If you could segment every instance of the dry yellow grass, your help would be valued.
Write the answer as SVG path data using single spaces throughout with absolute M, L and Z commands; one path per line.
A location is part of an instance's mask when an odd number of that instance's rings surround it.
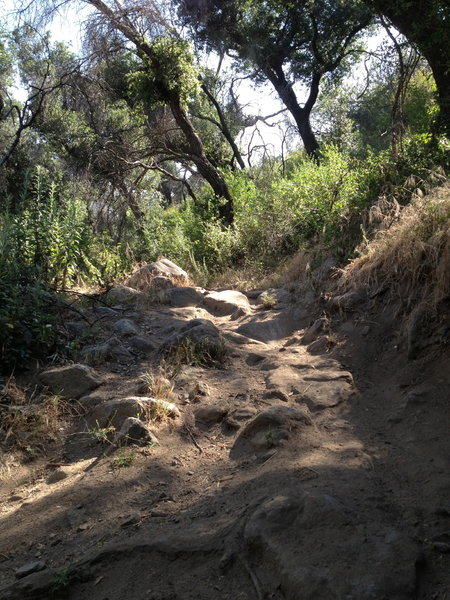
M 450 294 L 450 183 L 448 182 L 424 198 L 415 198 L 406 208 L 400 208 L 397 204 L 393 203 L 390 211 L 386 211 L 385 218 L 380 220 L 380 228 L 371 241 L 365 243 L 361 250 L 362 255 L 353 261 L 342 271 L 338 286 L 341 290 L 358 289 L 364 288 L 369 291 L 385 288 L 401 296 L 403 305 L 409 307 L 414 303 L 426 300 L 429 305 L 434 305 Z
M 279 287 L 292 282 L 301 282 L 310 275 L 310 264 L 312 257 L 311 252 L 300 251 L 293 256 L 287 258 L 274 268 L 270 269 L 264 269 L 253 266 L 252 265 L 240 268 L 230 268 L 214 274 L 205 283 L 206 287 L 214 289 L 226 289 L 224 288 L 245 290 L 258 289 L 262 290 Z

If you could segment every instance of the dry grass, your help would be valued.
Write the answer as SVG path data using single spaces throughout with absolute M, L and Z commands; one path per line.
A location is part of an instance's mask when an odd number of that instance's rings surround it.
M 42 453 L 49 442 L 54 442 L 60 439 L 69 417 L 73 412 L 73 407 L 57 396 L 38 394 L 36 390 L 25 390 L 19 387 L 12 376 L 0 388 L 0 419 L 1 427 L 0 450 L 0 476 L 5 475 L 10 469 L 9 465 L 16 460 L 17 456 L 32 458 Z
M 169 348 L 165 355 L 165 360 L 174 373 L 179 373 L 184 365 L 189 365 L 215 368 L 220 369 L 224 367 L 227 351 L 225 341 L 222 339 L 216 343 L 212 343 L 207 339 L 194 342 L 188 338 L 178 344 Z
M 174 396 L 173 391 L 174 387 L 170 380 L 171 374 L 166 371 L 164 367 L 161 367 L 155 374 L 149 371 L 143 374 L 140 378 L 142 382 L 140 389 L 141 393 L 146 393 L 150 395 L 155 399 L 172 400 Z
M 390 206 L 379 206 L 375 209 L 380 213 L 375 216 L 379 223 L 378 231 L 372 240 L 365 243 L 361 250 L 362 256 L 354 260 L 342 271 L 338 285 L 341 290 L 366 289 L 369 293 L 377 290 L 386 289 L 402 298 L 403 306 L 407 308 L 425 299 L 431 305 L 435 305 L 450 294 L 450 183 L 447 183 L 423 198 L 415 198 L 407 207 L 401 208 L 394 200 Z
M 236 289 L 245 290 L 258 289 L 263 290 L 271 288 L 276 288 L 292 282 L 301 282 L 310 276 L 310 265 L 313 257 L 312 252 L 300 251 L 293 256 L 287 258 L 274 268 L 270 269 L 251 266 L 243 267 L 238 269 L 230 268 L 218 273 L 212 275 L 205 284 L 206 287 L 214 289 Z

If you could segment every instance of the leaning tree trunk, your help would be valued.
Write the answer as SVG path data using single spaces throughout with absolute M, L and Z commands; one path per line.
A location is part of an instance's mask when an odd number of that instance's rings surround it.
M 183 107 L 180 98 L 177 93 L 166 90 L 170 108 L 177 124 L 185 136 L 190 152 L 190 158 L 196 166 L 200 174 L 211 186 L 216 195 L 225 199 L 225 204 L 220 211 L 221 218 L 226 225 L 232 225 L 234 216 L 233 201 L 226 182 L 209 160 L 205 154 L 202 142 Z M 147 57 L 153 64 L 158 63 L 157 59 L 151 46 L 135 27 L 128 18 L 116 13 L 102 0 L 86 0 L 102 14 L 135 45 L 139 55 Z
M 201 139 L 196 132 L 177 95 L 173 95 L 170 99 L 169 105 L 175 120 L 182 131 L 189 146 L 190 153 L 190 157 L 196 166 L 201 176 L 209 183 L 216 195 L 225 199 L 225 203 L 220 210 L 220 215 L 225 224 L 229 225 L 233 224 L 234 214 L 233 201 L 227 185 L 225 181 L 218 171 L 206 156 Z
M 312 109 L 318 97 L 319 89 L 320 75 L 314 75 L 311 83 L 309 96 L 303 108 L 301 107 L 292 86 L 286 79 L 283 71 L 281 67 L 275 69 L 265 69 L 265 73 L 275 89 L 283 103 L 293 116 L 306 151 L 309 156 L 315 159 L 319 159 L 319 144 L 312 129 L 310 121 L 310 117 Z

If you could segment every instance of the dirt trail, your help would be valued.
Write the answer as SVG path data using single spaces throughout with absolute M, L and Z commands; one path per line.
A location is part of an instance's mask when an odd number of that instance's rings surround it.
M 0 498 L 0 600 L 63 597 L 73 600 L 254 600 L 371 600 L 450 599 L 450 483 L 448 475 L 448 395 L 450 373 L 440 348 L 431 349 L 413 361 L 407 359 L 397 322 L 384 313 L 383 321 L 358 311 L 347 317 L 334 314 L 317 323 L 324 310 L 318 302 L 293 296 L 269 311 L 256 305 L 236 318 L 215 316 L 203 308 L 158 306 L 140 310 L 130 307 L 104 314 L 101 322 L 106 331 L 121 319 L 128 319 L 157 349 L 145 358 L 136 352 L 127 359 L 106 361 L 95 368 L 106 382 L 90 395 L 100 407 L 110 399 L 137 396 L 142 373 L 158 368 L 158 347 L 190 320 L 199 318 L 212 320 L 226 340 L 227 354 L 222 368 L 185 366 L 174 380 L 176 400 L 182 416 L 153 428 L 160 445 L 108 450 L 85 430 L 89 412 L 78 420 L 59 448 L 25 472 L 5 481 Z M 25 564 L 42 560 L 44 569 L 15 581 L 15 571 Z M 57 465 L 64 471 L 65 478 L 49 484 Z

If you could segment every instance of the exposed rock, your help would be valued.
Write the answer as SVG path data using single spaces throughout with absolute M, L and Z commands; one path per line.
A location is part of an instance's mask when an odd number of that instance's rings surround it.
M 63 480 L 67 478 L 68 474 L 62 469 L 55 469 L 49 476 L 46 480 L 47 484 L 53 484 Z
M 365 300 L 365 297 L 363 293 L 359 291 L 350 291 L 346 293 L 341 295 L 335 296 L 329 299 L 329 304 L 334 308 L 345 310 L 353 310 Z
M 230 320 L 234 321 L 252 314 L 252 310 L 250 306 L 248 307 L 243 307 L 241 306 L 236 309 L 231 315 Z
M 266 449 L 276 447 L 281 445 L 285 440 L 289 439 L 290 435 L 288 430 L 280 428 L 279 429 L 262 431 L 258 432 L 252 436 L 249 440 L 251 446 L 256 449 Z
M 188 342 L 203 352 L 208 353 L 213 357 L 219 352 L 223 351 L 223 345 L 222 338 L 218 329 L 212 322 L 206 319 L 193 319 L 187 323 L 177 332 L 172 335 L 161 346 L 159 351 L 162 355 L 168 354 L 181 345 Z
M 240 292 L 232 290 L 226 290 L 219 292 L 213 292 L 206 295 L 203 299 L 203 304 L 210 312 L 216 316 L 223 316 L 232 315 L 238 309 L 251 310 L 247 296 L 246 296 Z
M 96 394 L 89 394 L 91 395 L 84 396 L 79 399 L 78 402 L 85 410 L 91 410 L 100 403 L 104 401 L 105 399 L 104 397 Z
M 246 360 L 246 364 L 250 366 L 254 366 L 261 363 L 261 362 L 265 360 L 265 355 L 261 354 L 254 353 L 250 353 L 247 358 Z
M 338 264 L 336 258 L 330 256 L 325 259 L 321 265 L 312 272 L 311 277 L 314 281 L 319 283 L 325 281 L 331 274 Z
M 306 408 L 299 408 L 284 406 L 273 406 L 259 414 L 246 424 L 237 437 L 233 450 L 235 452 L 246 445 L 258 449 L 266 449 L 278 445 L 289 437 L 289 432 L 300 426 L 307 427 L 312 426 L 312 421 Z
M 284 402 L 288 402 L 289 401 L 289 397 L 286 393 L 281 390 L 277 389 L 273 389 L 266 391 L 263 397 L 265 399 L 278 399 Z
M 259 567 L 264 571 L 270 565 L 271 572 L 279 575 L 279 585 L 286 598 L 308 600 L 335 598 L 350 600 L 370 600 L 385 598 L 392 600 L 408 600 L 414 596 L 416 583 L 415 565 L 419 555 L 418 547 L 411 537 L 393 529 L 383 522 L 383 515 L 376 519 L 371 512 L 354 513 L 338 499 L 322 492 L 301 492 L 294 497 L 277 496 L 263 502 L 250 517 L 245 527 L 243 536 L 249 550 L 258 556 Z M 327 541 L 340 538 L 339 560 L 336 560 L 336 546 Z M 346 528 L 347 535 L 342 538 L 342 528 Z
M 174 283 L 173 282 L 170 278 L 163 276 L 155 276 L 154 278 L 153 276 L 151 283 L 152 283 L 152 287 L 157 289 L 160 290 L 166 290 L 174 287 Z
M 138 336 L 133 336 L 129 338 L 128 342 L 136 351 L 144 354 L 148 354 L 152 352 L 155 348 L 154 344 L 149 340 L 145 338 Z
M 328 324 L 328 320 L 325 318 L 320 318 L 315 321 L 305 332 L 300 342 L 307 345 L 315 340 L 322 331 L 326 328 Z
M 33 573 L 44 570 L 46 567 L 45 561 L 37 560 L 39 561 L 34 561 L 27 563 L 16 569 L 15 573 L 15 577 L 19 579 L 27 576 Z
M 219 406 L 204 406 L 196 409 L 194 413 L 196 420 L 208 425 L 221 421 L 226 415 L 228 411 L 224 408 Z
M 87 323 L 82 321 L 69 321 L 64 323 L 64 326 L 69 335 L 73 338 L 80 337 L 86 332 L 87 328 Z
M 243 420 L 247 420 L 251 418 L 255 415 L 256 411 L 256 409 L 252 407 L 241 407 L 243 408 L 238 408 L 234 411 L 232 415 L 234 419 L 241 421 Z
M 416 358 L 420 351 L 426 347 L 430 342 L 430 331 L 429 324 L 431 319 L 430 316 L 430 310 L 425 305 L 421 304 L 414 309 L 409 317 L 406 328 L 407 346 L 408 358 L 412 359 Z
M 112 327 L 117 334 L 124 336 L 134 336 L 139 333 L 139 329 L 134 322 L 129 319 L 121 319 L 112 325 Z
M 321 354 L 327 351 L 329 347 L 329 343 L 328 336 L 322 336 L 317 339 L 308 345 L 307 350 L 310 354 Z
M 109 307 L 105 306 L 99 306 L 94 309 L 94 313 L 99 316 L 102 317 L 114 317 L 117 315 L 117 311 Z
M 320 410 L 333 407 L 348 399 L 355 390 L 351 373 L 341 369 L 337 361 L 330 360 L 324 363 L 319 360 L 316 365 L 307 363 L 299 363 L 291 365 L 284 365 L 268 373 L 266 377 L 266 386 L 268 390 L 280 390 L 288 396 L 293 394 L 298 402 L 306 402 L 311 410 Z
M 268 312 L 263 315 L 259 315 L 240 326 L 237 330 L 239 334 L 264 342 L 282 339 L 288 336 L 296 330 L 302 327 L 310 318 L 310 312 L 302 307 L 296 309 L 286 310 L 279 314 Z
M 136 302 L 140 299 L 144 298 L 145 296 L 142 292 L 130 287 L 123 285 L 118 285 L 113 287 L 107 292 L 106 297 L 108 301 L 113 304 L 130 304 Z
M 155 435 L 154 435 L 142 421 L 134 417 L 129 417 L 124 420 L 118 433 L 115 438 L 115 444 L 140 443 L 151 443 L 158 444 L 159 442 Z
M 191 287 L 173 287 L 173 288 L 166 290 L 163 301 L 171 306 L 180 308 L 187 307 L 195 307 L 201 303 L 203 299 L 203 294 L 199 288 Z
M 76 364 L 67 366 L 51 368 L 43 372 L 39 375 L 39 380 L 55 394 L 60 395 L 66 398 L 78 398 L 89 393 L 103 383 L 103 379 L 88 366 L 79 364 Z
M 128 278 L 127 283 L 130 287 L 138 289 L 144 289 L 146 290 L 153 286 L 153 279 L 161 276 L 175 280 L 181 283 L 187 283 L 188 279 L 188 274 L 174 263 L 166 258 L 162 257 L 157 260 L 157 261 L 147 264 L 136 271 Z
M 112 426 L 119 429 L 126 418 L 130 417 L 134 417 L 138 418 L 142 416 L 151 417 L 155 412 L 162 411 L 169 417 L 174 418 L 180 416 L 179 409 L 172 403 L 148 397 L 125 397 L 127 398 L 111 400 L 95 407 L 89 418 L 89 423 L 101 427 Z
M 84 361 L 91 365 L 100 365 L 107 361 L 116 359 L 120 361 L 126 361 L 133 358 L 132 354 L 122 345 L 118 339 L 113 338 L 103 343 L 89 346 L 86 346 L 82 351 L 81 356 Z
M 200 382 L 197 382 L 197 391 L 199 395 L 204 396 L 206 397 L 210 395 L 210 389 L 207 383 L 202 381 L 198 381 Z

